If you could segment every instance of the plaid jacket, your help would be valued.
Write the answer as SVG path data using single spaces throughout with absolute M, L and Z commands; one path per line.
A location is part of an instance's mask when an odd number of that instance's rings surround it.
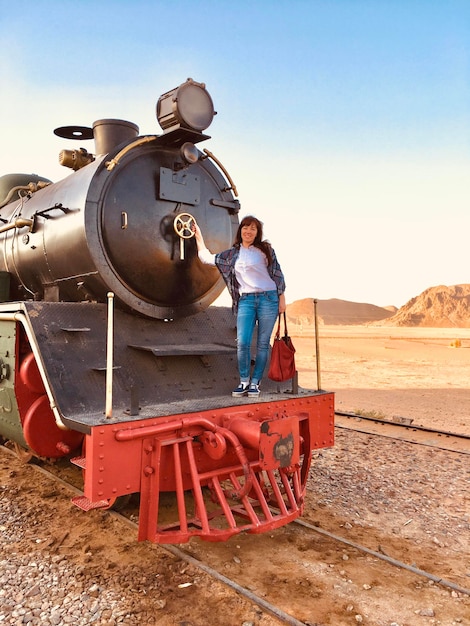
M 238 306 L 238 302 L 240 297 L 239 290 L 239 286 L 235 274 L 235 263 L 238 257 L 240 247 L 238 245 L 215 255 L 215 263 L 221 274 L 226 284 L 233 301 L 233 309 L 236 313 Z M 276 284 L 278 296 L 285 292 L 285 279 L 273 248 L 271 248 L 272 263 L 267 268 L 269 274 Z

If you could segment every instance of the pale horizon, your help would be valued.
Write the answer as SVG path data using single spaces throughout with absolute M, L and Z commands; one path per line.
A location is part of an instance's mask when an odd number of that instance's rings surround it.
M 65 148 L 93 148 L 92 142 L 67 141 L 52 134 L 55 127 L 70 125 L 91 126 L 97 119 L 116 118 L 137 123 L 141 135 L 161 133 L 154 111 L 159 96 L 190 78 L 205 83 L 218 113 L 207 132 L 212 138 L 203 144 L 224 164 L 238 189 L 242 216 L 252 213 L 261 219 L 286 276 L 286 302 L 312 297 L 400 307 L 430 287 L 470 283 L 468 253 L 470 221 L 470 3 L 454 0 L 444 3 L 398 0 L 392 3 L 297 1 L 268 5 L 260 0 L 215 4 L 207 0 L 182 0 L 174 6 L 156 1 L 56 3 L 51 0 L 12 3 L 0 0 L 3 50 L 0 71 L 4 94 L 0 101 L 2 128 L 0 175 L 18 172 L 39 174 L 55 181 L 72 173 L 58 164 L 58 153 Z

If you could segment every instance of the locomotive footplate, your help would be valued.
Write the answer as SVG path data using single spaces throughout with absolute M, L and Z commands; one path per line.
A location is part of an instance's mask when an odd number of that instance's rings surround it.
M 192 412 L 219 407 L 227 407 L 251 402 L 246 398 L 233 399 L 230 392 L 238 383 L 235 319 L 230 309 L 223 307 L 210 307 L 196 316 L 172 321 L 166 321 L 141 318 L 119 311 L 115 311 L 114 334 L 112 399 L 112 418 L 105 416 L 107 333 L 107 310 L 104 304 L 48 302 L 13 303 L 30 329 L 29 341 L 34 344 L 34 350 L 42 364 L 52 400 L 65 426 L 87 434 L 94 425 L 137 420 L 142 418 Z M 300 397 L 313 392 L 300 389 L 296 395 L 292 393 L 292 383 L 275 383 L 266 378 L 262 382 L 262 393 L 256 402 L 262 403 L 288 396 Z M 12 305 L 0 304 L 0 315 L 10 309 Z

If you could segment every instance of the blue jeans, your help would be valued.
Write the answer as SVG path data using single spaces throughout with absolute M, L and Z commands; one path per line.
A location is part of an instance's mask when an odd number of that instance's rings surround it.
M 271 334 L 279 313 L 279 300 L 277 290 L 246 294 L 241 295 L 238 305 L 237 324 L 237 352 L 240 380 L 247 383 L 250 379 L 251 353 L 252 339 L 256 322 L 258 323 L 257 344 L 255 362 L 250 382 L 260 384 L 267 362 L 269 351 Z

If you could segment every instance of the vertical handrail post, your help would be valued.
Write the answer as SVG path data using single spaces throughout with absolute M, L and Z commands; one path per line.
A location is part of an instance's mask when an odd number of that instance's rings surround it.
M 113 370 L 114 334 L 114 309 L 113 307 L 114 293 L 108 292 L 107 296 L 108 300 L 107 331 L 107 344 L 106 367 L 106 419 L 112 419 L 112 402 L 113 380 Z
M 316 358 L 317 383 L 317 390 L 320 391 L 321 389 L 321 383 L 320 360 L 320 348 L 319 344 L 318 323 L 317 306 L 318 300 L 314 298 L 314 312 L 315 334 Z

